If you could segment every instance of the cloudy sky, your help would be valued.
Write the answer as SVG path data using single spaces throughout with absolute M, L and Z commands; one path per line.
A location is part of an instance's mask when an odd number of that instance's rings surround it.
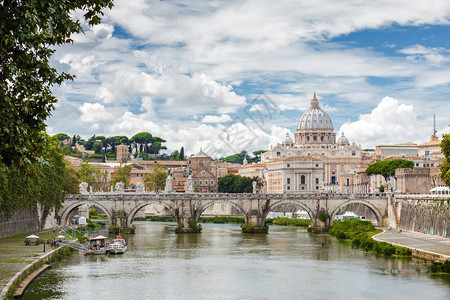
M 435 113 L 438 133 L 449 132 L 450 108 L 450 1 L 399 0 L 299 1 L 171 1 L 115 0 L 114 9 L 105 12 L 103 24 L 90 28 L 85 25 L 85 34 L 73 36 L 74 44 L 57 48 L 52 63 L 57 69 L 77 75 L 75 80 L 53 89 L 60 100 L 48 123 L 50 133 L 78 134 L 86 138 L 94 135 L 131 135 L 144 131 L 165 138 L 169 149 L 174 150 L 184 146 L 188 154 L 198 151 L 201 147 L 213 156 L 227 155 L 245 149 L 249 151 L 264 149 L 282 139 L 286 132 L 294 133 L 300 116 L 306 110 L 315 91 L 322 107 L 331 116 L 336 133 L 344 132 L 349 139 L 367 149 L 379 144 L 428 141 L 433 129 L 433 113 Z M 82 14 L 74 13 L 75 19 Z

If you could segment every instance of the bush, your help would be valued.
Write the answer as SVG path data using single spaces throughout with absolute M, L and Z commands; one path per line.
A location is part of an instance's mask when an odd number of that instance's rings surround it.
M 308 219 L 286 218 L 288 217 L 276 217 L 278 218 L 270 219 L 266 220 L 266 224 L 272 224 L 286 226 L 293 226 L 308 227 L 311 223 L 312 222 Z
M 319 220 L 325 223 L 326 221 L 329 217 L 329 215 L 325 212 L 320 212 L 318 216 Z
M 427 266 L 428 272 L 433 273 L 450 273 L 450 261 L 448 260 L 444 261 L 446 262 L 434 262 L 430 265 Z

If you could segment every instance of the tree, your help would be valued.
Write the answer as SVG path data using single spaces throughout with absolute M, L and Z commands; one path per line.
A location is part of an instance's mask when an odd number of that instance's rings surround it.
M 181 147 L 179 154 L 179 159 L 181 160 L 185 160 L 185 158 L 184 147 Z
M 440 146 L 445 158 L 440 168 L 441 173 L 440 176 L 447 186 L 450 186 L 450 134 L 445 134 L 441 143 Z
M 152 173 L 150 175 L 146 175 L 143 179 L 143 181 L 147 191 L 153 191 L 164 190 L 165 186 L 165 182 L 168 176 L 168 173 L 165 167 L 158 165 L 160 164 L 154 164 L 153 167 Z
M 130 176 L 132 168 L 132 166 L 130 165 L 121 165 L 116 171 L 114 179 L 112 182 L 112 186 L 116 186 L 114 185 L 119 182 L 123 182 L 125 189 L 129 184 Z
M 401 159 L 393 159 L 395 160 L 390 160 L 380 161 L 373 164 L 369 166 L 366 170 L 366 174 L 369 176 L 374 174 L 377 175 L 381 175 L 385 178 L 386 182 L 390 176 L 395 177 L 395 169 L 400 168 L 413 168 L 414 166 L 414 162 L 412 161 Z
M 92 150 L 93 148 L 93 146 L 96 140 L 96 138 L 95 134 L 87 140 L 84 144 L 85 149 L 88 150 Z
M 55 137 L 60 141 L 67 139 L 70 139 L 70 136 L 64 133 L 59 133 L 53 136 Z
M 83 161 L 78 171 L 80 175 L 80 181 L 88 183 L 88 185 L 93 187 L 94 190 L 100 190 L 101 186 L 105 187 L 106 186 L 107 178 L 107 171 L 102 171 L 100 168 L 90 165 L 88 161 Z
M 180 154 L 178 150 L 174 150 L 171 155 L 170 154 L 172 160 L 179 160 L 179 158 Z
M 259 162 L 261 159 L 261 155 L 266 152 L 268 151 L 266 150 L 256 150 L 258 151 L 254 151 L 253 153 L 255 157 L 255 162 Z
M 147 146 L 152 140 L 152 135 L 148 132 L 142 132 L 133 136 L 132 139 L 135 142 L 140 145 L 140 152 L 145 151 L 147 151 Z
M 52 111 L 57 100 L 51 91 L 52 86 L 59 85 L 65 81 L 74 79 L 70 74 L 60 73 L 54 68 L 50 66 L 50 58 L 54 51 L 55 46 L 73 42 L 71 36 L 75 33 L 82 33 L 83 29 L 80 20 L 72 20 L 72 13 L 76 10 L 84 11 L 84 19 L 91 25 L 99 24 L 103 14 L 102 9 L 113 6 L 113 0 L 99 0 L 95 1 L 81 0 L 68 1 L 50 0 L 41 1 L 25 0 L 4 0 L 0 6 L 0 100 L 0 145 L 0 162 L 8 167 L 15 166 L 24 169 L 36 162 L 42 163 L 47 147 L 48 137 L 45 133 L 45 121 Z
M 66 169 L 63 184 L 63 188 L 66 193 L 71 194 L 76 194 L 79 192 L 80 176 L 80 175 L 77 170 L 73 167 L 71 163 L 65 161 Z
M 93 143 L 92 150 L 94 150 L 96 154 L 98 154 L 102 153 L 103 148 L 102 145 L 102 141 L 96 141 Z
M 218 191 L 226 193 L 251 193 L 253 190 L 253 181 L 258 181 L 258 177 L 251 178 L 233 174 L 229 174 L 218 178 Z
M 59 209 L 64 198 L 66 192 L 64 188 L 64 182 L 66 174 L 66 167 L 61 149 L 58 140 L 45 135 L 47 141 L 43 157 L 43 163 L 36 162 L 29 165 L 26 170 L 14 165 L 10 167 L 0 162 L 0 214 L 7 219 L 17 211 L 31 209 L 39 203 L 41 212 L 41 227 L 51 209 Z

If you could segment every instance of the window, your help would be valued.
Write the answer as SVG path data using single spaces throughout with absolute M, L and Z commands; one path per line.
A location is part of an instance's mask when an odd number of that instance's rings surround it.
M 335 164 L 332 164 L 331 167 L 331 168 L 334 172 L 335 168 Z
M 316 164 L 316 167 L 319 167 L 319 164 Z
M 203 162 L 199 162 L 199 167 L 202 168 L 203 166 Z
M 194 180 L 194 185 L 197 185 L 197 180 Z
M 199 185 L 203 185 L 203 181 L 201 180 L 199 180 Z
M 301 177 L 301 184 L 305 184 L 305 177 L 303 174 Z
M 316 184 L 320 183 L 319 182 L 319 178 L 316 178 Z
M 287 164 L 288 169 L 290 166 L 290 164 Z
M 320 187 L 316 186 L 316 190 L 320 189 L 318 188 Z
M 352 152 L 352 156 L 355 156 L 356 155 L 354 151 Z
M 280 156 L 280 152 L 277 152 L 277 157 L 279 157 Z
M 206 180 L 204 181 L 205 185 L 208 185 L 208 180 Z
M 290 186 L 287 186 L 287 190 L 290 190 Z
M 306 187 L 302 186 L 302 190 L 306 189 L 304 188 Z
M 313 138 L 314 141 L 317 141 L 317 137 L 315 135 Z
M 214 181 L 212 180 L 210 180 L 210 185 L 214 185 Z
M 346 181 L 346 185 L 349 186 L 349 179 L 347 177 Z
M 290 178 L 287 178 L 287 184 L 290 184 Z

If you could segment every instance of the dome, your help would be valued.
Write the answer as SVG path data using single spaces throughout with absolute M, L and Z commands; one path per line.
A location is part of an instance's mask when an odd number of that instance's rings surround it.
M 283 143 L 286 144 L 292 144 L 294 143 L 290 136 L 289 137 L 289 133 L 286 133 L 286 136 Z
M 200 151 L 201 152 L 199 152 L 192 157 L 199 158 L 209 158 L 210 156 L 203 152 L 201 148 Z
M 326 112 L 325 112 L 320 108 L 318 99 L 316 97 L 315 92 L 311 101 L 311 105 L 309 110 L 302 115 L 298 121 L 297 130 L 314 129 L 322 129 L 333 130 L 333 125 L 331 119 Z
M 338 144 L 349 144 L 349 142 L 347 138 L 345 137 L 343 131 L 341 135 L 341 136 L 338 140 Z

